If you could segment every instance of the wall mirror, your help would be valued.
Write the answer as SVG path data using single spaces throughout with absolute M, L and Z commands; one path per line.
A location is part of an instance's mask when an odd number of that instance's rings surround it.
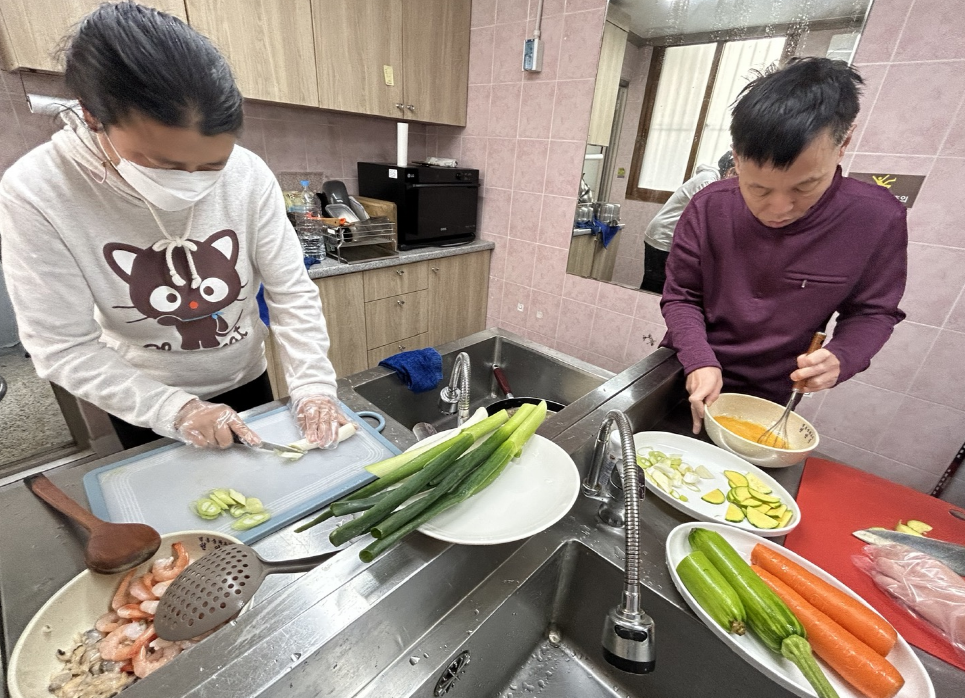
M 793 56 L 821 56 L 852 61 L 872 0 L 609 0 L 589 127 L 583 172 L 568 259 L 567 273 L 660 294 L 664 282 L 663 265 L 670 248 L 676 216 L 670 211 L 679 196 L 662 212 L 663 207 L 683 183 L 696 177 L 687 190 L 728 175 L 725 155 L 729 154 L 730 107 L 739 92 L 758 72 Z

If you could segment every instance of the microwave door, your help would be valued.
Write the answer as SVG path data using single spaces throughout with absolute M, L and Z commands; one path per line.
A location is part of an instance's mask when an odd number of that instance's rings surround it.
M 477 225 L 478 197 L 478 185 L 461 185 L 457 184 L 435 185 L 417 185 L 411 185 L 412 190 L 411 194 L 416 200 L 416 223 L 414 235 L 409 235 L 413 242 L 428 244 L 441 239 L 470 236 L 475 234 Z

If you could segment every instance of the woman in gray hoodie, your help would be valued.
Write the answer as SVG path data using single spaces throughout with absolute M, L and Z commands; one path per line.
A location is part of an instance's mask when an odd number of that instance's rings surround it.
M 286 217 L 283 199 L 275 177 L 259 157 L 235 143 L 243 125 L 242 100 L 227 63 L 210 42 L 179 19 L 133 3 L 104 4 L 81 21 L 65 49 L 65 80 L 80 104 L 64 112 L 65 128 L 9 168 L 0 182 L 0 220 L 6 276 L 24 347 L 30 352 L 38 374 L 110 413 L 125 448 L 137 445 L 161 434 L 200 446 L 227 448 L 235 436 L 256 445 L 260 438 L 243 424 L 236 412 L 270 401 L 264 345 L 267 331 L 258 314 L 256 294 L 262 283 L 291 395 L 291 409 L 306 438 L 321 446 L 334 445 L 338 426 L 346 422 L 335 399 L 335 373 L 327 355 L 329 340 L 317 290 L 307 275 L 297 237 Z

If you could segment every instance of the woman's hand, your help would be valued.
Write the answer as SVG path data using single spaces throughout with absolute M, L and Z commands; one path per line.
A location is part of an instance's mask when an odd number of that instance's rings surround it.
M 693 434 L 699 434 L 701 429 L 705 406 L 713 403 L 719 396 L 723 386 L 721 369 L 714 367 L 704 367 L 693 370 L 686 378 L 686 388 L 688 392 L 693 421 Z
M 226 405 L 204 401 L 196 398 L 185 404 L 177 415 L 174 426 L 180 438 L 186 443 L 202 448 L 216 448 L 225 449 L 233 445 L 235 435 L 242 441 L 250 445 L 257 445 L 261 443 L 261 438 L 247 426 L 236 412 Z
M 299 428 L 306 439 L 320 448 L 335 448 L 338 443 L 338 436 L 339 428 L 349 422 L 334 399 L 323 395 L 316 395 L 303 398 L 292 404 L 291 409 Z
M 837 382 L 840 372 L 840 363 L 837 357 L 826 348 L 822 348 L 810 354 L 802 354 L 797 357 L 798 368 L 790 376 L 792 381 L 806 380 L 805 392 L 815 392 L 833 387 Z

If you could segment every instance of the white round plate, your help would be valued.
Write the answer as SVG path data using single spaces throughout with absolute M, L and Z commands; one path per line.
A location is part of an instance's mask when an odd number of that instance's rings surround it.
M 94 574 L 85 569 L 67 583 L 42 606 L 25 628 L 11 654 L 7 678 L 11 698 L 51 698 L 48 688 L 49 678 L 64 666 L 55 656 L 58 649 L 72 649 L 74 635 L 92 628 L 97 619 L 109 609 L 111 600 L 125 572 L 109 575 Z M 190 557 L 195 560 L 209 551 L 227 544 L 241 542 L 233 536 L 216 532 L 195 530 L 170 533 L 162 536 L 160 549 L 151 560 L 139 566 L 140 574 L 146 573 L 155 560 L 171 556 L 171 544 L 181 541 Z
M 717 532 L 747 561 L 755 545 L 760 544 L 777 551 L 787 558 L 799 564 L 813 574 L 870 607 L 866 602 L 846 586 L 820 568 L 796 554 L 757 535 L 720 524 L 688 523 L 677 526 L 670 534 L 666 543 L 666 560 L 673 582 L 690 607 L 705 624 L 737 654 L 772 680 L 799 696 L 811 698 L 817 695 L 795 665 L 788 660 L 768 649 L 750 630 L 741 637 L 727 632 L 704 611 L 682 583 L 676 571 L 678 563 L 692 551 L 687 537 L 694 528 L 703 528 Z M 902 675 L 906 683 L 894 698 L 935 698 L 934 688 L 928 674 L 908 643 L 899 635 L 896 645 L 886 657 Z M 863 698 L 861 694 L 844 681 L 821 660 L 817 659 L 829 681 L 841 698 Z
M 641 449 L 654 449 L 667 453 L 681 454 L 684 462 L 695 468 L 703 464 L 714 476 L 713 480 L 702 479 L 697 483 L 701 492 L 695 492 L 683 486 L 678 490 L 689 498 L 684 502 L 674 498 L 651 482 L 647 481 L 647 489 L 672 506 L 697 520 L 712 523 L 720 523 L 767 537 L 784 536 L 796 527 L 801 519 L 801 512 L 794 498 L 769 474 L 739 457 L 714 445 L 684 435 L 653 431 L 634 434 L 634 449 L 639 453 Z M 732 470 L 742 474 L 750 472 L 771 488 L 773 493 L 795 513 L 787 526 L 767 530 L 755 528 L 746 519 L 738 523 L 726 522 L 724 518 L 727 508 L 727 502 L 715 505 L 701 499 L 702 495 L 717 488 L 726 495 L 730 487 L 723 470 Z
M 440 540 L 465 545 L 492 545 L 519 540 L 533 535 L 551 526 L 558 521 L 570 510 L 580 491 L 580 476 L 574 461 L 564 450 L 544 437 L 535 435 L 528 442 L 519 458 L 513 460 L 492 484 L 480 493 L 448 510 L 419 528 L 422 533 Z

